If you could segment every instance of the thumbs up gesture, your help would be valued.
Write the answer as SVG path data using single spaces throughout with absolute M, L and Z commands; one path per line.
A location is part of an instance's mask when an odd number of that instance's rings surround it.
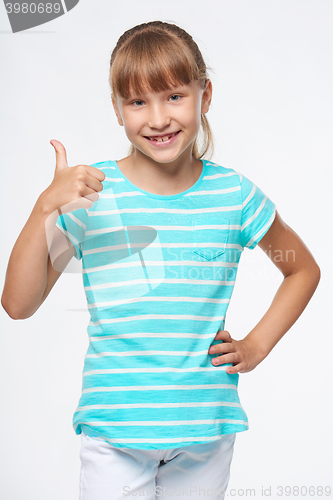
M 87 209 L 92 207 L 94 202 L 96 202 L 99 198 L 98 192 L 102 191 L 103 187 L 102 182 L 105 178 L 105 174 L 98 169 L 88 165 L 78 165 L 74 167 L 68 167 L 67 158 L 65 147 L 58 140 L 51 140 L 50 143 L 54 147 L 56 155 L 56 164 L 53 181 L 43 194 L 47 204 L 47 209 L 51 214 L 55 209 L 60 213 L 68 213 L 82 208 Z

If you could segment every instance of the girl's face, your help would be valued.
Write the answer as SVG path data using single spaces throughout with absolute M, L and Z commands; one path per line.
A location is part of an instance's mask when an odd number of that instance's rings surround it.
M 126 134 L 131 143 L 146 156 L 159 163 L 170 163 L 181 155 L 184 159 L 191 158 L 193 145 L 201 124 L 201 114 L 208 111 L 212 95 L 212 86 L 210 80 L 207 80 L 206 90 L 202 89 L 197 81 L 187 85 L 181 85 L 166 91 L 155 93 L 132 94 L 129 99 L 116 98 L 112 94 L 112 102 L 120 125 L 124 126 Z M 174 137 L 168 138 L 172 134 L 177 133 Z

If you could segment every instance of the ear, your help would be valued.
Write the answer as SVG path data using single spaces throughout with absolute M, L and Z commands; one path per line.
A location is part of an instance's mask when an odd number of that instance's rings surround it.
M 114 110 L 118 120 L 119 125 L 123 126 L 123 123 L 121 115 L 119 111 L 119 110 L 115 97 L 113 93 L 111 93 L 111 98 Z
M 208 112 L 211 103 L 212 97 L 212 83 L 210 79 L 207 79 L 206 84 L 206 86 L 203 92 L 202 97 L 201 113 L 204 114 Z

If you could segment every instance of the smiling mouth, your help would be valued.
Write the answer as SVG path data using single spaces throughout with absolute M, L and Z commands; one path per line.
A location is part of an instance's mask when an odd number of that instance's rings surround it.
M 145 138 L 153 142 L 164 142 L 168 141 L 171 137 L 173 137 L 179 133 L 181 131 L 177 131 L 177 132 L 161 137 L 153 137 L 145 136 Z

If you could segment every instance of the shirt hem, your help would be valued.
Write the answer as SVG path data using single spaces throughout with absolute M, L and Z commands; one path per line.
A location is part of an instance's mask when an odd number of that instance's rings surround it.
M 230 434 L 234 434 L 245 431 L 249 429 L 249 425 L 235 425 L 225 426 L 226 432 L 221 432 L 217 434 L 207 435 L 213 439 L 201 440 L 197 440 L 193 439 L 193 441 L 175 442 L 173 446 L 168 443 L 130 443 L 132 442 L 120 443 L 114 442 L 112 438 L 108 438 L 99 434 L 98 432 L 94 432 L 88 427 L 81 425 L 76 428 L 75 432 L 79 435 L 82 434 L 98 440 L 107 442 L 111 446 L 115 448 L 123 448 L 147 450 L 159 450 L 180 448 L 202 444 L 206 444 L 223 438 L 223 436 Z

